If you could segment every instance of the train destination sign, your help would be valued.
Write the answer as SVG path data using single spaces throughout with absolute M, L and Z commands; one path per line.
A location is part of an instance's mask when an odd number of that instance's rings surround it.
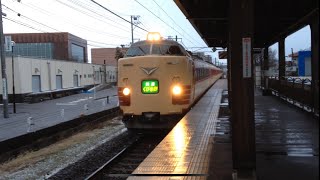
M 142 91 L 142 93 L 145 94 L 157 94 L 159 91 L 159 84 L 158 80 L 143 80 L 142 83 L 142 87 L 141 85 Z

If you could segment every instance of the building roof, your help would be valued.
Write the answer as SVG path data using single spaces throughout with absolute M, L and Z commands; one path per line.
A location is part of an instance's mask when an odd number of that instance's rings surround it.
M 254 28 L 252 32 L 254 32 L 254 43 L 253 47 L 257 47 L 262 48 L 271 45 L 279 40 L 279 38 L 287 36 L 301 28 L 309 24 L 309 20 L 314 17 L 319 16 L 319 0 L 307 0 L 301 1 L 281 0 L 282 1 L 274 0 L 263 0 L 259 1 L 254 1 L 253 5 L 254 13 Z M 177 5 L 209 47 L 227 47 L 229 38 L 230 23 L 232 18 L 231 14 L 232 6 L 231 2 L 237 2 L 237 0 L 230 1 L 228 0 L 173 0 Z

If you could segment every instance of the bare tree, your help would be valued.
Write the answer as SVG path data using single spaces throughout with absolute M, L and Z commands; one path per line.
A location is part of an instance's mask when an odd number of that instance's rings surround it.
M 124 56 L 123 52 L 122 52 L 120 47 L 116 47 L 115 58 L 117 61 L 121 58 L 125 57 Z
M 268 57 L 269 67 L 275 67 L 277 65 L 278 59 L 278 54 L 276 49 L 272 50 L 274 49 L 268 48 Z

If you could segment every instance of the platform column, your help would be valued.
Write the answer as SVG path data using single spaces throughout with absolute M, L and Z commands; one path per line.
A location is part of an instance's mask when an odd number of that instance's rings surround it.
M 228 104 L 230 109 L 231 109 L 232 99 L 231 95 L 232 91 L 231 80 L 231 63 L 230 59 L 231 55 L 230 56 L 231 49 L 230 45 L 228 45 L 228 49 L 227 54 L 228 52 L 227 59 L 227 78 L 228 82 L 227 80 L 228 84 Z
M 271 91 L 270 91 L 268 83 L 269 83 L 268 79 L 269 75 L 269 48 L 268 46 L 264 48 L 263 53 L 263 57 L 262 70 L 261 70 L 263 73 L 263 81 L 262 81 L 264 86 L 263 87 L 263 95 L 271 95 Z
M 319 113 L 319 12 L 318 10 L 312 21 L 310 25 L 311 31 L 311 58 L 312 58 L 311 62 L 312 82 L 313 102 L 314 111 L 315 113 Z
M 264 86 L 265 84 L 264 88 L 266 88 L 266 82 L 265 78 L 268 78 L 269 62 L 269 58 L 268 49 L 270 47 L 265 47 L 263 53 L 263 61 L 262 68 L 264 76 Z
M 279 80 L 285 77 L 285 39 L 283 38 L 281 38 L 278 43 L 279 55 Z
M 229 60 L 231 63 L 231 88 L 232 90 L 231 95 L 232 101 L 231 108 L 232 116 L 231 120 L 232 126 L 232 145 L 234 177 L 239 179 L 244 178 L 248 178 L 253 179 L 254 177 L 256 164 L 255 163 L 255 134 L 254 111 L 254 95 L 253 60 L 252 51 L 254 39 L 253 40 L 254 31 L 254 0 L 230 0 L 229 19 L 229 30 L 230 56 L 228 56 Z

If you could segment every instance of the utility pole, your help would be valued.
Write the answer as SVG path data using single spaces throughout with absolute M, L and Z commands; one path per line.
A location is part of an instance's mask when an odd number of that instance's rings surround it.
M 137 15 L 133 15 L 129 16 L 131 17 L 131 39 L 132 39 L 131 43 L 133 44 L 134 43 L 134 39 L 133 35 L 134 25 L 140 24 L 139 17 L 141 16 Z
M 133 36 L 133 16 L 131 14 L 131 36 L 132 40 L 131 43 L 132 45 L 134 41 Z
M 11 54 L 12 52 L 12 82 L 13 98 L 13 113 L 16 113 L 16 109 L 15 94 L 15 88 L 14 73 L 14 50 L 13 52 L 15 43 L 14 41 L 11 41 L 12 50 Z
M 7 83 L 6 66 L 4 50 L 4 42 L 3 27 L 2 14 L 3 16 L 2 9 L 2 5 L 1 0 L 0 1 L 0 16 L 1 14 L 0 21 L 0 45 L 1 61 L 2 79 L 3 92 L 2 96 L 3 104 L 3 110 L 4 118 L 9 118 L 8 111 L 8 92 Z

